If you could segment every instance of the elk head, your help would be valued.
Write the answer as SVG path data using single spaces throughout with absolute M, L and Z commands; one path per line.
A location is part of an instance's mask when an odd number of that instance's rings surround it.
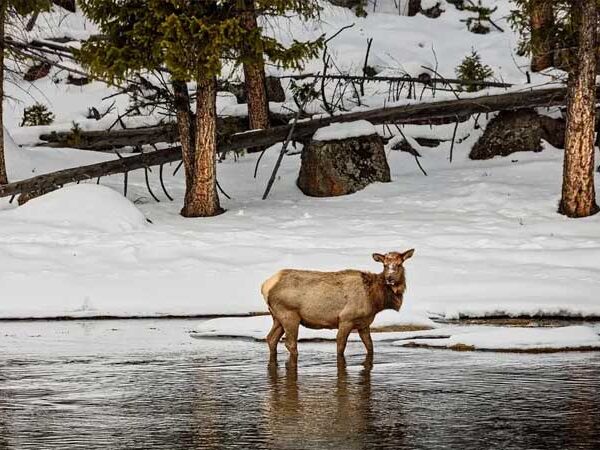
M 372 255 L 374 260 L 383 264 L 384 266 L 383 274 L 385 282 L 396 294 L 403 293 L 405 288 L 405 271 L 403 264 L 406 260 L 413 256 L 414 252 L 414 248 L 403 252 L 389 252 L 384 255 L 376 253 Z

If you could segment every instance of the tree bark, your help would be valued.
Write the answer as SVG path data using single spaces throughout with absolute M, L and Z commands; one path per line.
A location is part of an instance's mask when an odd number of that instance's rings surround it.
M 553 2 L 546 0 L 533 0 L 531 7 L 532 8 L 530 21 L 531 31 L 532 56 L 531 65 L 531 71 L 538 72 L 554 65 L 554 43 L 552 37 L 552 29 L 554 25 L 554 19 Z
M 408 10 L 407 15 L 410 16 L 416 16 L 421 10 L 421 0 L 408 0 Z
M 8 182 L 5 159 L 3 113 L 4 83 L 4 55 L 5 51 L 4 34 L 4 26 L 6 15 L 6 0 L 0 0 L 0 184 L 7 184 Z
M 196 131 L 195 142 L 195 151 L 190 166 L 186 170 L 186 192 L 184 204 L 181 214 L 185 217 L 208 217 L 215 216 L 224 212 L 220 206 L 216 183 L 216 169 L 217 139 L 216 126 L 217 120 L 216 105 L 217 82 L 215 77 L 207 79 L 199 75 L 197 85 Z
M 195 150 L 195 141 L 196 135 L 195 130 L 194 117 L 191 111 L 189 91 L 185 82 L 173 80 L 172 84 L 174 93 L 174 106 L 176 111 L 177 121 L 177 126 L 182 149 L 182 158 L 184 165 L 184 169 L 186 180 L 186 187 L 193 186 L 193 181 Z
M 595 198 L 594 175 L 594 154 L 595 150 L 594 141 L 596 90 L 595 86 L 596 74 L 596 46 L 598 34 L 598 8 L 595 0 L 574 0 L 572 8 L 573 18 L 578 27 L 578 43 L 577 58 L 570 70 L 568 82 L 567 117 L 567 126 L 565 140 L 565 151 L 562 194 L 559 208 L 559 212 L 569 217 L 585 217 L 598 213 L 598 208 Z
M 242 56 L 245 61 L 243 65 L 248 105 L 248 109 L 250 129 L 265 129 L 269 128 L 269 107 L 266 89 L 266 79 L 263 54 L 262 49 L 255 49 L 250 47 L 250 45 L 244 45 L 242 49 Z M 258 29 L 254 0 L 244 0 L 244 10 L 241 12 L 244 28 L 249 31 Z

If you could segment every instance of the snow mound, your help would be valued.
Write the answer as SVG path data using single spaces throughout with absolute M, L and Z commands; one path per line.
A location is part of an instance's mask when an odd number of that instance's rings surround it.
M 394 345 L 405 346 L 416 346 L 458 349 L 509 351 L 554 351 L 567 350 L 600 349 L 600 337 L 594 329 L 586 326 L 569 326 L 556 328 L 515 328 L 507 327 L 497 328 L 477 327 L 473 330 L 462 328 L 458 329 L 456 333 L 446 338 L 430 339 L 411 339 L 395 342 Z
M 345 123 L 335 123 L 325 127 L 321 128 L 314 134 L 313 139 L 317 141 L 323 141 L 340 140 L 363 136 L 370 136 L 378 133 L 375 128 L 370 122 L 364 120 Z
M 63 188 L 31 200 L 22 206 L 4 213 L 16 219 L 28 222 L 74 229 L 91 229 L 96 231 L 113 232 L 131 231 L 145 227 L 147 222 L 144 216 L 135 205 L 113 189 L 101 185 L 81 184 Z
M 263 340 L 271 328 L 272 320 L 270 315 L 242 318 L 221 318 L 209 320 L 201 323 L 196 330 L 196 336 L 203 337 L 242 337 Z M 436 328 L 436 324 L 426 316 L 413 311 L 406 312 L 402 309 L 400 313 L 389 310 L 377 315 L 371 328 L 394 327 Z M 301 326 L 299 332 L 299 340 L 335 340 L 337 331 L 325 329 L 319 330 L 309 329 Z M 392 333 L 373 333 L 373 340 L 387 340 L 386 335 L 392 335 Z M 358 335 L 352 334 L 350 340 L 358 340 Z

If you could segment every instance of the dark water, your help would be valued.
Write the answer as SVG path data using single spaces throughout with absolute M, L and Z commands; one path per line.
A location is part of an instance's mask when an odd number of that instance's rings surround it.
M 592 353 L 541 355 L 448 352 L 441 350 L 403 349 L 379 342 L 373 366 L 364 366 L 361 346 L 350 343 L 345 367 L 337 365 L 333 343 L 301 343 L 298 369 L 287 368 L 283 352 L 278 367 L 268 367 L 265 344 L 239 340 L 201 340 L 188 337 L 197 321 L 115 321 L 76 323 L 0 323 L 0 448 L 47 449 L 342 449 L 557 449 L 600 448 L 600 355 Z

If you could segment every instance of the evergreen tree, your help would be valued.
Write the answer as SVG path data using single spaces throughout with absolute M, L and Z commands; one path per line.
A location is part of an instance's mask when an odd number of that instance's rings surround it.
M 559 0 L 552 2 L 554 25 L 544 30 L 544 39 L 552 41 L 561 56 L 560 66 L 568 71 L 567 126 L 565 136 L 565 152 L 562 195 L 558 211 L 570 217 L 586 217 L 599 212 L 595 197 L 594 176 L 594 142 L 596 111 L 596 82 L 599 15 L 600 0 Z M 522 33 L 521 49 L 534 53 L 538 44 L 530 26 L 530 19 L 540 0 L 514 0 L 518 7 L 512 14 L 513 26 Z
M 49 8 L 49 4 L 47 0 L 0 0 L 0 184 L 4 184 L 8 183 L 5 159 L 4 142 L 3 108 L 4 88 L 4 70 L 5 46 L 5 37 L 6 25 L 9 20 L 16 17 L 42 11 Z
M 597 0 L 575 0 L 572 7 L 573 21 L 578 30 L 578 46 L 576 59 L 569 71 L 568 87 L 567 126 L 565 137 L 565 152 L 562 194 L 559 208 L 559 212 L 570 217 L 585 217 L 597 213 L 599 209 L 596 203 L 594 180 L 594 167 L 596 107 L 596 91 L 598 28 L 599 13 Z
M 216 188 L 216 78 L 220 75 L 223 59 L 260 63 L 263 54 L 272 61 L 285 67 L 299 67 L 304 59 L 315 56 L 323 42 L 322 38 L 312 42 L 294 42 L 287 47 L 275 39 L 264 35 L 259 27 L 248 27 L 243 15 L 238 13 L 247 5 L 247 0 L 211 0 L 202 2 L 179 0 L 81 0 L 81 9 L 100 26 L 103 34 L 101 38 L 88 41 L 80 52 L 81 60 L 95 73 L 118 81 L 135 72 L 149 70 L 167 70 L 171 73 L 186 176 L 186 194 L 182 215 L 189 217 L 213 216 L 222 212 Z M 255 14 L 282 15 L 291 10 L 306 18 L 317 17 L 318 6 L 315 0 L 255 0 Z M 196 112 L 195 119 L 190 110 L 187 86 L 188 81 L 196 82 Z
M 561 25 L 564 21 L 555 22 L 555 15 L 564 17 L 560 9 L 564 9 L 564 5 L 556 5 L 546 0 L 514 0 L 517 7 L 512 13 L 509 19 L 514 29 L 521 32 L 522 37 L 519 47 L 519 54 L 531 54 L 531 68 L 533 72 L 538 72 L 554 65 L 554 54 L 556 50 L 556 46 L 565 35 Z
M 485 81 L 493 75 L 493 71 L 490 66 L 482 63 L 480 55 L 473 49 L 470 55 L 466 56 L 456 70 L 457 78 L 464 81 Z M 481 86 L 473 85 L 469 85 L 465 88 L 467 92 L 475 92 L 484 88 Z
M 261 46 L 253 48 L 249 44 L 244 44 L 241 49 L 241 53 L 243 65 L 245 86 L 247 95 L 248 111 L 250 129 L 265 129 L 269 127 L 269 105 L 266 87 L 266 78 L 263 51 Z M 246 0 L 244 3 L 244 8 L 241 12 L 243 19 L 243 23 L 247 30 L 251 32 L 258 29 L 258 26 L 254 0 Z
M 539 72 L 554 65 L 554 42 L 552 36 L 552 30 L 554 26 L 554 12 L 553 3 L 546 0 L 531 0 L 530 20 L 532 51 L 531 68 L 533 72 Z

